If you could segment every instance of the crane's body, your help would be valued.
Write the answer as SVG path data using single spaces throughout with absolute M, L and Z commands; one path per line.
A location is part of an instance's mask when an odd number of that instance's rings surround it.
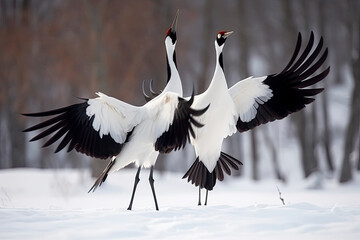
M 197 139 L 192 138 L 191 143 L 194 147 L 196 155 L 205 166 L 209 172 L 213 171 L 220 156 L 223 139 L 230 136 L 236 132 L 236 121 L 237 114 L 235 105 L 228 91 L 228 88 L 223 69 L 220 64 L 217 63 L 215 69 L 214 75 L 207 90 L 201 94 L 195 96 L 194 102 L 193 106 L 197 106 L 197 107 L 210 105 L 206 113 L 199 117 L 197 120 L 206 123 L 202 129 L 196 129 L 195 132 L 198 137 Z M 222 46 L 216 48 L 216 59 L 219 60 L 222 48 Z M 214 46 L 218 46 L 216 42 Z
M 302 109 L 315 100 L 311 98 L 321 92 L 323 88 L 303 89 L 315 84 L 325 78 L 329 71 L 329 67 L 316 76 L 310 76 L 321 67 L 327 56 L 327 48 L 319 59 L 315 61 L 321 51 L 323 43 L 322 37 L 314 51 L 310 54 L 314 39 L 312 32 L 309 42 L 302 54 L 298 57 L 301 44 L 301 37 L 299 33 L 297 44 L 293 56 L 283 71 L 278 74 L 259 77 L 250 77 L 240 81 L 230 88 L 228 88 L 224 72 L 222 50 L 226 39 L 232 32 L 223 31 L 218 33 L 215 43 L 216 57 L 216 65 L 213 77 L 207 90 L 202 94 L 195 96 L 193 107 L 200 107 L 210 105 L 207 112 L 195 118 L 204 124 L 203 128 L 195 129 L 196 138 L 191 138 L 191 144 L 195 147 L 196 159 L 184 176 L 189 181 L 199 187 L 199 206 L 201 202 L 201 189 L 206 188 L 206 195 L 205 206 L 207 202 L 208 191 L 213 189 L 217 180 L 223 181 L 225 173 L 231 175 L 231 168 L 237 170 L 242 163 L 238 160 L 221 151 L 223 139 L 238 131 L 243 132 L 262 124 L 283 118 L 292 113 Z

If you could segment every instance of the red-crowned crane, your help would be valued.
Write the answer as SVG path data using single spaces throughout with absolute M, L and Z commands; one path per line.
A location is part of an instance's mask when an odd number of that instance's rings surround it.
M 221 151 L 223 139 L 237 131 L 242 132 L 250 130 L 261 124 L 284 118 L 289 114 L 303 109 L 306 105 L 314 101 L 312 97 L 321 92 L 323 88 L 303 89 L 315 84 L 325 78 L 329 72 L 329 67 L 317 75 L 311 77 L 323 64 L 327 57 L 327 48 L 315 63 L 314 62 L 321 52 L 323 45 L 322 37 L 315 49 L 310 55 L 314 42 L 314 35 L 311 33 L 309 42 L 301 55 L 299 56 L 302 38 L 299 32 L 297 43 L 292 58 L 281 73 L 260 77 L 250 77 L 240 81 L 229 89 L 225 78 L 222 49 L 227 38 L 232 32 L 221 31 L 217 35 L 215 42 L 216 56 L 216 65 L 214 75 L 209 87 L 205 92 L 195 97 L 194 106 L 199 107 L 210 106 L 207 112 L 196 119 L 204 123 L 205 127 L 195 130 L 196 138 L 191 141 L 196 153 L 196 160 L 186 173 L 183 178 L 188 178 L 188 181 L 199 187 L 199 205 L 201 205 L 201 189 L 206 188 L 206 195 L 205 206 L 207 203 L 208 191 L 213 189 L 218 178 L 221 182 L 224 178 L 224 173 L 231 175 L 231 168 L 238 170 L 242 162 Z M 179 86 L 181 82 L 180 77 L 174 79 Z M 171 61 L 176 65 L 175 53 Z M 145 93 L 143 84 L 143 92 L 146 98 L 150 99 Z M 150 84 L 150 92 L 154 93 Z
M 196 110 L 191 107 L 195 96 L 187 100 L 183 99 L 181 83 L 173 80 L 177 75 L 176 64 L 168 60 L 168 70 L 170 69 L 167 86 L 161 94 L 142 106 L 137 107 L 101 93 L 97 93 L 98 97 L 91 99 L 84 99 L 84 102 L 46 112 L 22 114 L 31 117 L 44 117 L 53 116 L 50 119 L 23 130 L 27 132 L 47 128 L 34 137 L 30 141 L 38 140 L 53 134 L 43 147 L 51 145 L 63 137 L 55 151 L 58 152 L 68 146 L 68 152 L 74 149 L 89 156 L 102 159 L 113 158 L 88 192 L 93 191 L 104 182 L 109 174 L 122 168 L 133 162 L 138 168 L 136 175 L 131 200 L 127 210 L 131 210 L 138 181 L 141 167 L 150 168 L 149 180 L 152 191 L 156 209 L 159 210 L 154 187 L 153 168 L 158 156 L 159 152 L 169 152 L 184 147 L 190 136 L 194 138 L 195 127 L 204 126 L 193 118 L 202 115 L 208 108 Z M 167 58 L 172 58 L 175 50 L 176 38 L 170 28 L 167 32 L 166 38 Z M 177 14 L 172 26 L 176 25 Z
M 232 32 L 223 31 L 218 33 L 215 41 L 216 57 L 216 67 L 211 83 L 207 90 L 201 94 L 195 96 L 193 107 L 201 109 L 211 104 L 205 114 L 194 118 L 205 125 L 195 130 L 196 139 L 192 137 L 191 142 L 195 149 L 196 159 L 184 176 L 189 181 L 199 187 L 199 205 L 201 205 L 201 189 L 206 188 L 206 195 L 205 206 L 207 202 L 208 191 L 213 189 L 217 179 L 221 181 L 224 179 L 224 172 L 230 176 L 232 168 L 237 170 L 240 162 L 221 151 L 223 139 L 233 134 L 237 131 L 242 132 L 250 130 L 261 124 L 283 118 L 302 109 L 308 104 L 314 101 L 313 97 L 321 92 L 324 88 L 306 88 L 315 84 L 323 79 L 329 74 L 330 66 L 317 75 L 312 76 L 323 64 L 327 57 L 327 48 L 320 57 L 323 44 L 322 37 L 312 54 L 311 52 L 314 42 L 314 36 L 312 32 L 309 41 L 302 54 L 298 57 L 301 45 L 301 34 L 299 33 L 294 53 L 286 67 L 279 73 L 261 77 L 250 77 L 240 81 L 229 89 L 224 73 L 223 56 L 222 52 L 226 39 Z

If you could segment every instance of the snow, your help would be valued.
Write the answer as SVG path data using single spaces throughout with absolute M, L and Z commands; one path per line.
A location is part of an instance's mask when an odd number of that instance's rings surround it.
M 342 239 L 360 239 L 360 192 L 358 175 L 353 184 L 339 185 L 333 180 L 325 180 L 320 189 L 311 189 L 312 184 L 316 181 L 317 175 L 305 182 L 300 182 L 287 185 L 271 180 L 255 183 L 243 178 L 229 178 L 225 181 L 217 184 L 214 191 L 210 192 L 208 206 L 197 206 L 198 189 L 182 180 L 180 173 L 163 173 L 155 172 L 154 176 L 160 211 L 155 210 L 148 179 L 149 171 L 144 169 L 141 173 L 139 184 L 132 211 L 126 210 L 129 202 L 135 173 L 134 169 L 124 169 L 108 177 L 107 182 L 94 193 L 86 193 L 94 181 L 87 170 L 59 170 L 13 169 L 0 171 L 0 239 L 222 239 Z M 280 201 L 277 185 L 285 201 L 285 205 Z

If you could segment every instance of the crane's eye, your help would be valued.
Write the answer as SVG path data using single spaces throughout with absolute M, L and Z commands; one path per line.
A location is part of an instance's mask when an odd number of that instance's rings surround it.
M 218 34 L 217 38 L 218 37 L 219 40 L 221 38 L 221 34 Z

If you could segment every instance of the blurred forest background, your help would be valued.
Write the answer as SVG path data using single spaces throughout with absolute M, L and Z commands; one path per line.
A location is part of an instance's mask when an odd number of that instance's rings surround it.
M 108 1 L 104 0 L 0 0 L 0 168 L 32 167 L 41 168 L 95 168 L 93 164 L 101 162 L 73 152 L 69 154 L 64 152 L 53 154 L 54 148 L 41 149 L 41 143 L 27 141 L 34 135 L 20 132 L 25 127 L 36 123 L 40 120 L 25 118 L 19 113 L 43 111 L 79 102 L 76 97 L 94 97 L 95 92 L 100 91 L 132 104 L 141 105 L 145 103 L 141 88 L 142 80 L 154 79 L 154 89 L 162 89 L 166 82 L 166 69 L 164 41 L 166 32 L 174 18 L 176 10 L 180 9 L 177 33 L 177 59 L 179 71 L 182 77 L 185 95 L 190 95 L 193 85 L 197 94 L 207 88 L 213 74 L 215 63 L 214 41 L 217 31 L 233 29 L 234 33 L 228 40 L 224 49 L 224 64 L 229 86 L 250 75 L 257 76 L 279 72 L 289 60 L 294 49 L 298 32 L 302 33 L 304 45 L 313 30 L 316 42 L 323 36 L 325 45 L 330 49 L 327 64 L 331 66 L 330 75 L 318 86 L 324 86 L 326 90 L 318 96 L 314 104 L 284 120 L 268 124 L 248 133 L 234 135 L 226 140 L 223 147 L 226 152 L 243 161 L 245 167 L 237 174 L 257 180 L 272 177 L 286 182 L 290 175 L 296 173 L 305 179 L 315 173 L 345 182 L 351 180 L 360 168 L 359 154 L 360 146 L 359 134 L 360 104 L 360 0 L 270 0 L 241 0 L 203 1 L 181 0 L 177 1 L 157 0 Z M 189 146 L 183 151 L 160 156 L 156 166 L 159 171 L 174 171 L 185 172 L 195 158 L 193 149 Z

